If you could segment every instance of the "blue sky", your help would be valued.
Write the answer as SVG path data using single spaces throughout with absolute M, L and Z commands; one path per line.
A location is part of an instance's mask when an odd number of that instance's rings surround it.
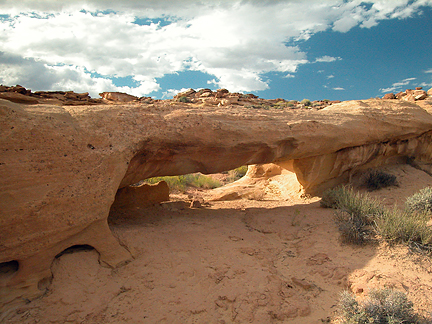
M 432 0 L 381 0 L 367 1 L 319 0 L 301 1 L 297 0 L 263 1 L 253 0 L 235 1 L 231 0 L 205 1 L 180 0 L 116 1 L 105 0 L 81 1 L 0 0 L 0 83 L 7 85 L 20 84 L 33 90 L 72 90 L 78 92 L 89 92 L 95 98 L 102 91 L 116 91 L 157 98 L 170 98 L 180 91 L 190 88 L 226 88 L 232 92 L 254 93 L 263 98 L 349 100 L 383 96 L 386 92 L 397 92 L 420 85 L 427 89 L 432 88 L 432 41 Z

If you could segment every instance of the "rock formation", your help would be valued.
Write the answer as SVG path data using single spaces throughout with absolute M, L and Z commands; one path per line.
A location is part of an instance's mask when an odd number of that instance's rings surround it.
M 218 107 L 201 100 L 198 104 L 182 103 L 173 100 L 148 103 L 138 100 L 127 103 L 82 105 L 56 105 L 41 103 L 26 105 L 0 99 L 0 239 L 0 305 L 8 305 L 15 300 L 35 298 L 44 292 L 51 278 L 50 265 L 57 254 L 74 245 L 90 245 L 99 252 L 101 264 L 116 267 L 132 259 L 131 254 L 119 244 L 108 227 L 107 218 L 118 190 L 150 177 L 185 174 L 194 172 L 213 173 L 229 170 L 242 165 L 276 163 L 281 173 L 288 172 L 296 176 L 306 193 L 314 193 L 347 177 L 360 168 L 383 163 L 393 163 L 410 160 L 429 170 L 432 159 L 432 121 L 430 101 L 424 100 L 421 105 L 407 101 L 374 99 L 362 101 L 351 101 L 330 105 L 323 109 L 292 109 L 285 107 L 262 105 L 259 98 L 239 98 L 238 102 L 247 101 L 248 105 L 234 104 Z M 214 99 L 221 100 L 230 95 L 224 90 L 214 94 Z M 209 95 L 204 90 L 199 98 L 213 98 Z
M 130 95 L 125 93 L 115 92 L 104 92 L 99 94 L 103 99 L 110 101 L 125 102 L 129 102 L 133 101 L 138 100 L 138 97 Z
M 288 101 L 283 99 L 262 99 L 253 94 L 231 93 L 226 89 L 219 89 L 215 91 L 208 89 L 202 89 L 196 92 L 193 88 L 178 94 L 172 99 L 175 101 L 186 103 L 223 106 L 238 105 L 250 108 L 259 109 L 279 108 L 280 109 L 289 108 L 293 109 L 306 107 L 305 105 L 295 100 Z M 311 107 L 322 109 L 331 104 L 340 103 L 340 101 L 320 100 L 322 101 L 314 101 L 311 103 Z
M 169 200 L 169 189 L 168 184 L 164 181 L 162 181 L 153 185 L 144 183 L 139 185 L 133 186 L 129 186 L 122 188 L 117 191 L 113 205 L 111 207 L 111 211 L 116 210 L 142 208 L 146 207 L 162 202 Z
M 383 99 L 398 99 L 413 102 L 420 100 L 424 100 L 427 99 L 430 94 L 422 89 L 422 87 L 416 87 L 416 90 L 408 89 L 402 92 L 397 93 L 396 95 L 393 93 L 388 93 L 383 96 Z M 429 92 L 431 91 L 430 89 Z
M 117 92 L 106 92 L 100 93 L 101 98 L 91 98 L 88 92 L 82 93 L 76 93 L 72 91 L 38 91 L 34 92 L 19 85 L 13 86 L 11 87 L 0 85 L 0 99 L 8 100 L 16 103 L 29 104 L 36 104 L 41 103 L 56 105 L 85 105 L 108 104 L 116 104 L 134 101 L 147 103 L 158 102 L 150 97 L 143 97 L 139 98 L 125 93 Z

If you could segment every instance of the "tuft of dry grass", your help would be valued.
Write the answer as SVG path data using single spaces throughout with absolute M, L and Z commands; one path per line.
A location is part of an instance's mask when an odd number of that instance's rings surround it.
M 385 288 L 383 289 L 375 289 L 370 291 L 368 298 L 361 302 L 357 301 L 354 295 L 347 291 L 341 293 L 338 306 L 337 323 L 348 324 L 401 324 L 399 323 L 416 324 L 431 323 L 430 319 L 424 318 L 414 312 L 413 303 L 409 300 L 404 292 L 392 289 Z
M 432 227 L 428 226 L 430 215 L 425 210 L 419 211 L 414 208 L 406 208 L 402 210 L 395 208 L 391 209 L 385 208 L 376 200 L 372 199 L 369 195 L 355 192 L 353 188 L 342 186 L 326 191 L 323 195 L 321 202 L 321 206 L 328 207 L 336 209 L 335 214 L 335 220 L 339 227 L 342 241 L 346 243 L 358 244 L 362 244 L 373 237 L 376 234 L 389 243 L 404 243 L 409 245 L 414 244 L 418 247 L 428 250 L 432 250 Z M 406 200 L 411 201 L 411 197 Z

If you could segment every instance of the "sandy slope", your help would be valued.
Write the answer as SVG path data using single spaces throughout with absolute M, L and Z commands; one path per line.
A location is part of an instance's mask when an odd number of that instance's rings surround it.
M 99 266 L 97 253 L 93 250 L 64 254 L 56 260 L 52 267 L 54 279 L 45 296 L 10 312 L 7 323 L 323 323 L 334 313 L 339 293 L 348 287 L 360 294 L 367 293 L 368 288 L 387 285 L 406 291 L 420 310 L 432 310 L 432 264 L 428 258 L 400 247 L 376 246 L 353 247 L 339 244 L 337 229 L 332 220 L 333 211 L 319 207 L 318 199 L 306 200 L 282 200 L 214 202 L 203 208 L 192 209 L 177 201 L 113 216 L 110 220 L 113 231 L 135 256 L 135 260 L 123 267 L 113 270 Z M 409 166 L 388 169 L 398 176 L 399 187 L 384 189 L 374 194 L 388 204 L 401 203 L 405 197 L 432 183 L 430 176 Z

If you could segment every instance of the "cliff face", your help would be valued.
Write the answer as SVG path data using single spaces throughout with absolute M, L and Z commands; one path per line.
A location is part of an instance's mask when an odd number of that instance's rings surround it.
M 137 102 L 108 105 L 55 106 L 44 104 L 21 105 L 0 99 L 0 239 L 0 263 L 5 267 L 10 265 L 13 269 L 0 275 L 0 304 L 6 304 L 17 298 L 31 298 L 42 294 L 51 276 L 50 266 L 55 256 L 72 245 L 92 245 L 100 254 L 101 262 L 115 268 L 133 257 L 113 236 L 107 224 L 107 218 L 117 190 L 149 177 L 184 174 L 193 172 L 214 173 L 248 164 L 275 163 L 296 173 L 298 180 L 306 192 L 318 192 L 342 176 L 347 176 L 359 168 L 408 159 L 417 160 L 427 167 L 431 161 L 430 141 L 432 128 L 432 117 L 427 110 L 414 103 L 392 100 L 374 100 L 342 102 L 320 110 L 308 109 L 253 109 L 237 105 L 220 107 L 169 102 L 144 103 Z M 432 107 L 424 103 L 424 108 Z

